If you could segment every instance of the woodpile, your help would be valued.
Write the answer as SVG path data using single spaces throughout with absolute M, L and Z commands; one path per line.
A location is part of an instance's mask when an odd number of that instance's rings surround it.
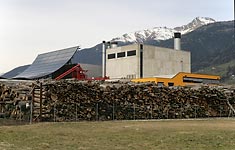
M 230 94 L 227 96 L 223 89 L 219 89 L 206 87 L 202 87 L 198 89 L 186 88 L 177 88 L 157 87 L 156 84 L 132 84 L 128 83 L 124 84 L 104 84 L 88 82 L 68 82 L 64 81 L 60 82 L 45 85 L 47 89 L 47 99 L 42 106 L 47 108 L 47 116 L 46 120 L 54 119 L 58 121 L 85 120 L 121 120 L 144 119 L 163 119 L 186 118 L 220 117 L 227 117 L 231 108 L 227 104 L 228 98 L 233 108 L 235 99 L 233 95 L 231 95 L 234 91 L 230 89 Z
M 0 83 L 0 117 L 3 118 L 13 118 L 17 120 L 20 120 L 25 119 L 27 113 L 29 109 L 27 106 L 28 106 L 28 102 L 31 100 L 31 96 L 28 94 L 30 91 L 31 87 L 27 85 L 13 86 L 9 86 Z
M 234 113 L 235 99 L 234 90 L 230 89 L 211 87 L 202 87 L 197 89 L 184 87 L 175 87 L 171 88 L 165 87 L 157 87 L 157 85 L 152 83 L 144 84 L 120 83 L 113 83 L 66 81 L 52 81 L 39 84 L 23 86 L 11 87 L 0 84 L 0 117 L 2 115 L 18 119 L 29 118 L 30 113 L 30 107 L 26 107 L 24 103 L 29 103 L 33 100 L 32 111 L 32 117 L 34 121 L 76 121 L 115 120 L 153 119 L 195 118 L 216 117 L 225 117 L 232 116 Z

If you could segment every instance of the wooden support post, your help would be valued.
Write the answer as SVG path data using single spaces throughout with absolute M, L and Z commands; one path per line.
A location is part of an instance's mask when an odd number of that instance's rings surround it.
M 34 99 L 35 87 L 33 87 L 32 93 L 32 97 L 30 105 L 30 124 L 32 124 L 33 118 L 33 109 Z
M 98 102 L 96 105 L 96 121 L 99 121 L 99 109 L 98 111 L 99 107 Z
M 39 119 L 41 122 L 42 118 L 42 83 L 40 83 L 40 112 Z
M 136 116 L 135 111 L 135 103 L 133 103 L 133 111 L 134 109 L 133 116 L 134 121 L 135 119 L 135 114 Z
M 113 113 L 112 117 L 113 115 L 113 121 L 115 117 L 115 107 L 114 109 L 115 106 L 113 101 Z
M 76 122 L 78 119 L 78 107 L 77 106 L 78 104 L 76 102 Z

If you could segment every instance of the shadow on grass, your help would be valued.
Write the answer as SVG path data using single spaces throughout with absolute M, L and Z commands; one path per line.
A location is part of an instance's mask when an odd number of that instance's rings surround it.
M 30 123 L 28 121 L 24 121 L 11 119 L 0 118 L 0 126 L 9 126 L 22 125 L 26 125 Z

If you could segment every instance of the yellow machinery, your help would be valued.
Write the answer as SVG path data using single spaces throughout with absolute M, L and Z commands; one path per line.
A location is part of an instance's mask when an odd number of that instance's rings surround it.
M 157 77 L 143 78 L 133 79 L 130 81 L 135 82 L 154 82 L 159 86 L 187 86 L 201 84 L 215 85 L 219 84 L 220 76 L 211 75 L 201 74 L 191 73 L 179 72 L 179 73 L 172 77 L 173 78 L 165 77 Z

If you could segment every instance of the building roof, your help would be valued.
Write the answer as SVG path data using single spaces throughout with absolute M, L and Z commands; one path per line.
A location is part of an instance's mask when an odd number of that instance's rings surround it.
M 41 54 L 38 55 L 34 61 L 31 66 L 28 67 L 25 71 L 14 77 L 12 78 L 34 79 L 41 78 L 45 76 L 49 75 L 54 72 L 61 68 L 63 66 L 70 61 L 73 56 L 76 52 L 78 48 L 79 47 L 71 47 L 73 48 L 69 48 L 55 51 Z
M 8 78 L 8 79 L 16 76 L 26 70 L 30 65 L 23 65 L 25 66 L 20 66 L 13 69 L 8 72 L 7 72 L 4 74 L 0 76 L 0 78 Z

